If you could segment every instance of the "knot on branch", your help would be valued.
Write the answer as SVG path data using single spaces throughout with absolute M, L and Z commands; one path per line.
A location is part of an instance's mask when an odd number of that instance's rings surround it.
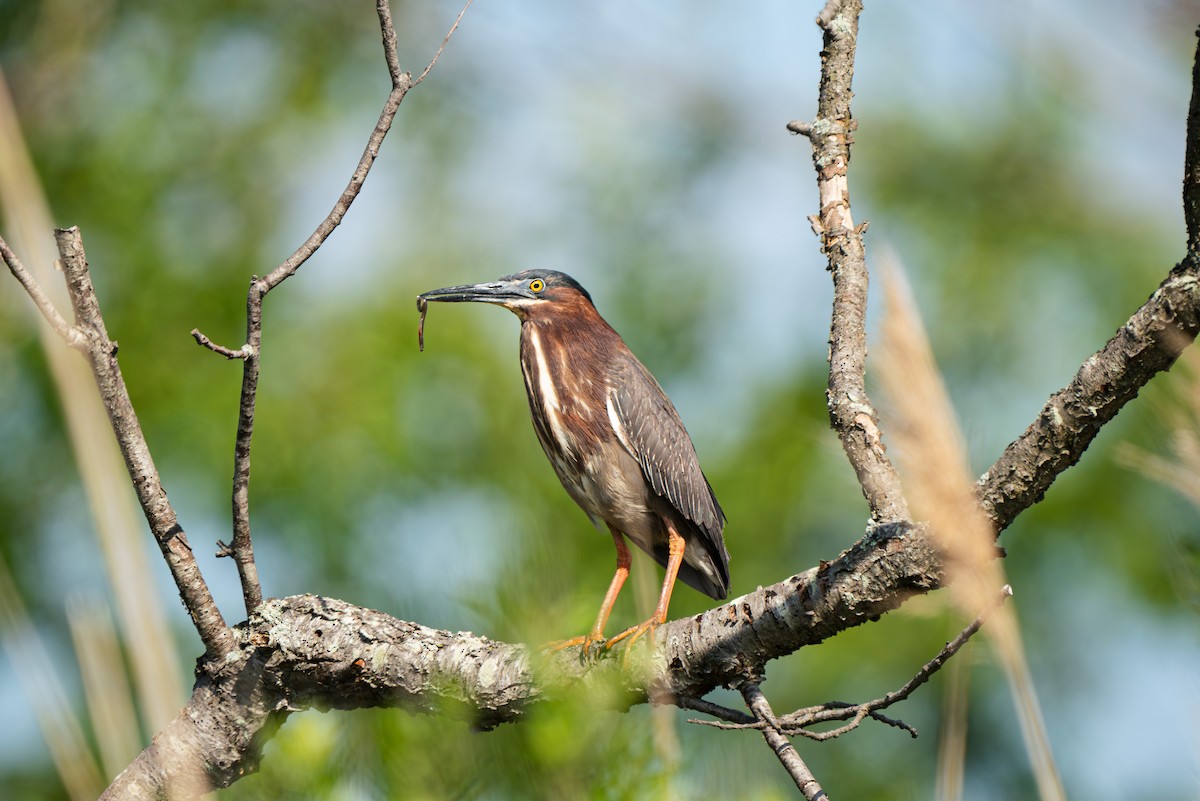
M 829 0 L 815 19 L 815 23 L 824 30 L 833 32 L 831 29 L 836 18 L 841 12 L 845 4 L 845 0 Z
M 786 125 L 786 129 L 793 134 L 800 135 L 811 138 L 813 123 L 799 120 L 791 120 Z
M 840 120 L 818 117 L 808 124 L 810 129 L 810 138 L 814 139 L 832 137 L 847 137 L 858 125 L 851 123 L 845 123 Z

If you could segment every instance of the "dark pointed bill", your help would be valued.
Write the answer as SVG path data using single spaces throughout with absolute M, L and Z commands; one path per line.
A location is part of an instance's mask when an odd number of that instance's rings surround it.
M 514 301 L 531 299 L 537 296 L 528 289 L 525 279 L 507 278 L 499 281 L 479 284 L 454 286 L 428 291 L 417 296 L 417 308 L 420 313 L 418 332 L 419 349 L 423 352 L 424 342 L 424 325 L 428 302 L 481 302 L 508 305 Z

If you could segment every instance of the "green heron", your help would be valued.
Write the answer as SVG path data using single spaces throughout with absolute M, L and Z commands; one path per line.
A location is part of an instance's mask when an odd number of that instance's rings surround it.
M 520 360 L 534 428 L 542 447 L 566 491 L 599 528 L 602 522 L 609 528 L 616 550 L 616 570 L 590 633 L 558 644 L 559 648 L 582 644 L 584 652 L 604 641 L 603 630 L 630 568 L 631 556 L 624 539 L 628 538 L 667 570 L 656 610 L 650 619 L 611 638 L 607 647 L 627 638 L 627 646 L 666 621 L 668 606 L 676 578 L 719 601 L 728 595 L 728 554 L 723 537 L 725 516 L 702 469 L 680 416 L 655 379 L 595 308 L 588 292 L 568 275 L 552 270 L 526 270 L 493 282 L 443 288 L 420 294 L 417 305 L 423 312 L 427 301 L 493 303 L 514 312 L 521 321 Z

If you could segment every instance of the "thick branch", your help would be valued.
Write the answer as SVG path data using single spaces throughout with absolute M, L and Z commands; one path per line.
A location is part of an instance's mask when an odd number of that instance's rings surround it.
M 291 712 L 306 708 L 351 709 L 373 706 L 401 707 L 414 712 L 455 714 L 484 729 L 519 717 L 526 706 L 542 696 L 524 648 L 469 635 L 434 630 L 339 601 L 310 595 L 267 601 L 236 632 L 240 648 L 235 659 L 201 661 L 196 689 L 186 708 L 112 784 L 101 799 L 186 801 L 214 788 L 225 787 L 256 769 L 263 744 Z M 580 673 L 579 663 L 564 657 L 559 663 Z M 570 674 L 563 673 L 559 681 L 571 681 Z
M 854 469 L 875 522 L 895 522 L 910 518 L 899 478 L 885 452 L 875 410 L 867 394 L 865 383 L 867 345 L 865 320 L 867 303 L 868 277 L 861 228 L 855 226 L 851 213 L 848 183 L 848 168 L 854 123 L 850 109 L 852 83 L 861 0 L 847 0 L 843 3 L 830 3 L 818 19 L 825 31 L 817 116 L 810 126 L 788 128 L 805 134 L 812 141 L 820 204 L 820 214 L 810 219 L 820 238 L 833 279 L 834 295 L 830 339 L 830 374 L 827 401 L 831 422 Z
M 1192 94 L 1186 121 L 1187 132 L 1183 178 L 1183 202 L 1187 231 L 1187 254 L 1148 300 L 1098 352 L 1085 361 L 1070 384 L 1050 397 L 1039 416 L 1020 437 L 1008 446 L 999 459 L 976 483 L 982 505 L 999 532 L 1010 525 L 1019 513 L 1040 500 L 1058 475 L 1077 462 L 1099 431 L 1156 374 L 1170 368 L 1184 348 L 1200 333 L 1200 46 L 1198 42 L 1193 71 Z
M 1156 374 L 1169 368 L 1200 330 L 1200 274 L 1195 260 L 1190 257 L 1174 269 L 1156 291 L 1098 352 L 1086 360 L 1070 383 L 1050 397 L 1038 417 L 1019 438 L 1010 444 L 992 467 L 976 483 L 983 508 L 999 531 L 1010 525 L 1020 512 L 1040 501 L 1057 476 L 1076 463 L 1097 434 Z
M 657 699 L 699 698 L 719 686 L 738 686 L 761 675 L 765 662 L 879 616 L 913 594 L 936 587 L 936 565 L 926 537 L 919 529 L 899 525 L 879 527 L 836 560 L 691 618 L 673 621 L 658 630 L 659 649 L 643 661 L 631 659 L 628 673 L 619 657 L 581 665 L 570 651 L 552 657 L 536 671 L 527 649 L 478 637 L 433 630 L 335 600 L 306 596 L 266 601 L 237 633 L 243 657 L 203 663 L 196 694 L 181 716 L 113 783 L 105 798 L 142 798 L 165 793 L 163 765 L 196 765 L 213 787 L 224 787 L 255 767 L 264 741 L 285 713 L 308 707 L 349 709 L 367 706 L 395 706 L 418 712 L 456 715 L 483 729 L 520 719 L 528 705 L 556 695 L 575 683 L 618 683 L 627 705 Z M 211 688 L 225 682 L 224 693 Z

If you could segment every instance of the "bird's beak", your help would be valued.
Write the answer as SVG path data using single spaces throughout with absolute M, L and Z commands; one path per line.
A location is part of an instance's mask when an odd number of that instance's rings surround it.
M 524 319 L 526 306 L 535 300 L 536 296 L 529 290 L 526 282 L 522 280 L 503 280 L 494 282 L 446 287 L 426 292 L 417 296 L 416 303 L 420 316 L 418 328 L 418 337 L 419 349 L 424 350 L 424 322 L 428 302 L 480 302 L 496 304 L 508 309 Z
M 470 285 L 453 286 L 429 291 L 418 295 L 418 304 L 425 302 L 482 302 L 510 306 L 519 301 L 535 299 L 534 294 L 528 290 L 524 281 L 499 281 Z

